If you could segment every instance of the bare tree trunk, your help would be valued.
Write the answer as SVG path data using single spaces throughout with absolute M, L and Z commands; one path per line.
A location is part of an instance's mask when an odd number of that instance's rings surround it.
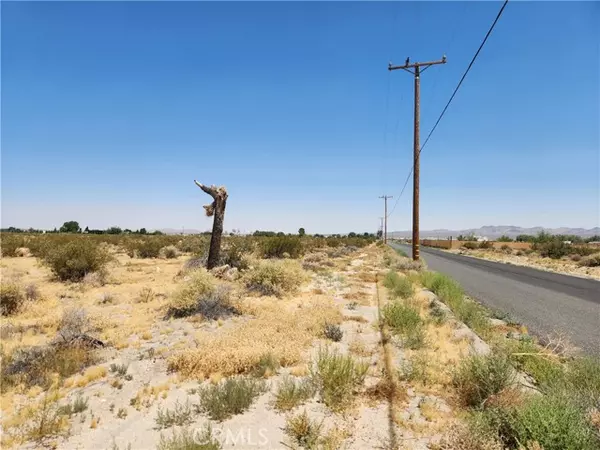
M 228 196 L 225 186 L 217 187 L 213 185 L 208 187 L 194 180 L 195 184 L 199 187 L 206 193 L 210 195 L 213 199 L 212 203 L 204 206 L 208 217 L 214 216 L 212 232 L 208 258 L 207 267 L 209 270 L 219 265 L 220 250 L 226 204 Z

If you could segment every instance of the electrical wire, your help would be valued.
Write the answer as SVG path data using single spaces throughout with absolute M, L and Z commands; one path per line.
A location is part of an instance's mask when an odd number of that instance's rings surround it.
M 451 96 L 424 142 L 419 151 L 419 156 L 433 134 L 433 133 L 444 116 L 447 110 L 457 93 L 466 77 L 481 51 L 502 14 L 509 0 L 505 0 L 496 17 L 468 66 Z M 396 201 L 391 211 L 387 217 L 389 218 L 394 211 L 397 205 L 399 200 L 403 193 L 414 170 L 414 164 L 410 170 L 401 192 Z

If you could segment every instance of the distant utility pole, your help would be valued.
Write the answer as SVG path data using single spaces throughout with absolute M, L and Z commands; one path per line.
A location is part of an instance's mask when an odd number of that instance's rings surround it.
M 403 66 L 394 66 L 389 62 L 388 69 L 389 71 L 401 69 L 413 74 L 414 76 L 414 158 L 413 171 L 413 209 L 412 252 L 413 260 L 419 260 L 419 187 L 420 165 L 420 146 L 419 137 L 420 115 L 420 79 L 421 67 L 424 67 L 423 72 L 432 65 L 446 64 L 446 56 L 444 55 L 441 60 L 417 63 L 410 63 L 410 58 L 407 58 Z M 415 69 L 413 73 L 411 68 Z
M 387 244 L 387 220 L 388 216 L 387 211 L 387 201 L 389 198 L 393 198 L 393 196 L 390 196 L 385 195 L 378 197 L 384 199 L 384 230 L 383 234 L 384 240 L 384 244 Z

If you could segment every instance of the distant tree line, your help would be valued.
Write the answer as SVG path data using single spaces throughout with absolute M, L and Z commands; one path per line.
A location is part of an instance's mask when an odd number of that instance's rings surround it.
M 322 234 L 315 234 L 311 236 L 317 238 L 323 238 L 327 237 L 336 238 L 341 238 L 345 237 L 352 238 L 358 238 L 373 239 L 378 236 L 375 234 L 366 232 L 362 233 L 351 232 L 347 234 L 334 234 L 326 236 Z M 282 232 L 268 231 L 257 230 L 251 235 L 259 237 L 279 237 L 286 236 L 286 233 Z M 309 236 L 311 235 L 307 234 L 304 228 L 300 228 L 296 236 Z M 294 236 L 294 233 L 288 233 L 287 236 Z
M 14 227 L 11 227 L 0 229 L 1 232 L 20 233 L 75 233 L 98 234 L 109 234 L 120 235 L 118 234 L 160 235 L 165 234 L 158 230 L 149 233 L 145 228 L 141 228 L 138 230 L 122 229 L 116 226 L 110 227 L 106 230 L 96 229 L 89 229 L 87 226 L 83 231 L 77 221 L 67 221 L 59 229 L 55 228 L 52 230 L 40 230 L 31 228 L 27 229 L 22 229 Z

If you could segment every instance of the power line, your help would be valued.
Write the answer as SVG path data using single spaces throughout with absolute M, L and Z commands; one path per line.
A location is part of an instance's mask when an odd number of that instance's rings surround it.
M 428 142 L 447 110 L 470 70 L 498 21 L 502 14 L 509 0 L 505 0 L 494 21 L 485 36 L 479 47 L 468 66 L 451 96 L 424 142 L 419 151 L 419 155 Z M 397 197 L 391 212 L 388 217 L 393 213 L 406 187 L 414 169 L 414 164 L 410 170 L 401 192 L 399 196 Z

